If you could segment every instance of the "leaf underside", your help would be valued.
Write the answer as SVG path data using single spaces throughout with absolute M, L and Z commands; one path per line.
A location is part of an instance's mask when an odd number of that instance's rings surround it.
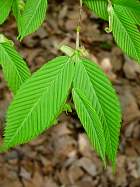
M 112 161 L 112 164 L 115 164 L 116 155 L 118 146 L 121 116 L 120 108 L 118 100 L 114 90 L 109 80 L 98 66 L 87 59 L 83 58 L 80 58 L 75 64 L 75 74 L 73 84 L 73 88 L 75 89 L 79 89 L 84 94 L 91 106 L 95 111 L 103 128 L 106 144 L 106 149 L 105 151 L 108 158 L 108 159 Z M 80 116 L 84 115 L 83 111 Z M 89 137 L 93 139 L 96 137 L 92 136 L 94 137 Z M 90 124 L 89 126 L 89 132 L 90 130 Z
M 7 117 L 7 124 L 5 128 L 4 137 L 4 143 L 1 150 L 5 150 L 16 145 L 25 143 L 31 140 L 36 137 L 46 129 L 52 126 L 52 124 L 62 110 L 67 98 L 68 93 L 71 86 L 72 78 L 73 80 L 74 64 L 70 62 L 70 58 L 63 56 L 55 59 L 46 64 L 29 79 L 26 83 L 22 85 L 14 99 L 8 110 Z
M 8 84 L 8 85 L 13 92 L 15 94 L 19 88 L 30 76 L 30 71 L 25 62 L 22 58 L 17 52 L 10 42 L 3 42 L 5 43 L 0 43 L 0 63 L 2 67 L 4 75 L 5 78 Z

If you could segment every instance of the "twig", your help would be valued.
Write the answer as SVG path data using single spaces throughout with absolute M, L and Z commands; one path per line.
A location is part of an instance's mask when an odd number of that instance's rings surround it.
M 76 50 L 78 50 L 80 46 L 80 34 L 81 26 L 82 12 L 82 7 L 83 3 L 82 0 L 80 0 L 80 5 L 79 12 L 78 25 L 77 23 L 76 34 L 77 34 L 76 37 Z

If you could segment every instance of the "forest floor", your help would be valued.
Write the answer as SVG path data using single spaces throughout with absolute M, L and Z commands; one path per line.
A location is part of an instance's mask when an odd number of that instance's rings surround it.
M 96 61 L 110 78 L 115 88 L 120 99 L 123 113 L 123 122 L 121 130 L 120 145 L 117 160 L 117 167 L 116 172 L 113 176 L 111 165 L 104 169 L 102 163 L 90 145 L 87 137 L 79 121 L 75 112 L 67 114 L 63 113 L 59 118 L 57 125 L 53 127 L 33 141 L 25 145 L 17 147 L 4 154 L 0 154 L 0 187 L 140 187 L 140 66 L 135 63 L 122 53 L 121 49 L 117 48 L 111 34 L 105 34 L 104 29 L 107 24 L 84 8 L 82 20 L 81 42 L 88 51 L 92 60 Z M 47 20 L 38 31 L 24 39 L 21 44 L 16 40 L 17 32 L 16 25 L 14 19 L 10 18 L 4 25 L 0 27 L 0 31 L 15 42 L 18 50 L 27 61 L 33 73 L 50 59 L 62 54 L 58 49 L 61 43 L 67 44 L 72 47 L 75 47 L 75 31 L 78 15 L 78 3 L 71 1 L 54 0 L 49 2 L 49 9 L 47 15 Z M 0 124 L 1 130 L 4 126 L 5 114 L 8 106 L 12 98 L 12 96 L 3 77 L 2 71 L 0 69 Z M 2 138 L 2 129 L 1 136 Z

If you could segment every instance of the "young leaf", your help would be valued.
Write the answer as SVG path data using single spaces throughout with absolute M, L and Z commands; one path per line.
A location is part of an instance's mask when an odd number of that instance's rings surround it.
M 47 4 L 48 6 L 47 0 L 28 0 L 25 5 L 25 6 L 21 19 L 21 29 L 19 35 L 20 39 L 22 40 L 25 36 L 30 34 L 38 29 L 39 27 L 43 22 L 45 18 L 46 14 Z
M 0 24 L 2 24 L 6 19 L 10 12 L 13 0 L 0 0 Z
M 112 161 L 112 164 L 115 164 L 116 155 L 118 146 L 119 136 L 120 127 L 121 115 L 119 103 L 116 95 L 114 89 L 113 89 L 109 80 L 98 66 L 97 64 L 93 63 L 89 60 L 84 58 L 81 58 L 75 62 L 75 74 L 73 84 L 73 88 L 76 89 L 80 89 L 87 99 L 92 107 L 95 111 L 102 125 L 104 133 L 106 144 L 106 154 L 108 158 Z M 94 135 L 93 137 L 89 137 L 91 138 L 94 139 Z
M 52 124 L 62 110 L 64 105 L 66 101 L 73 77 L 74 69 L 74 65 L 69 57 L 61 56 L 63 57 L 58 57 L 46 64 L 29 79 L 28 79 L 26 83 L 22 85 L 9 108 L 7 116 L 7 124 L 5 130 L 4 136 L 5 136 L 4 140 L 4 144 L 0 150 L 5 150 L 16 145 L 25 143 L 34 138 L 47 129 L 52 126 Z
M 126 12 L 121 13 L 119 9 L 116 7 L 114 7 L 113 14 L 113 26 L 112 24 L 113 31 L 113 35 L 118 45 L 125 53 L 139 62 L 140 62 L 140 33 L 136 25 L 134 24 L 128 19 L 127 14 L 124 13 Z
M 104 19 L 104 20 L 108 20 L 108 15 L 107 8 L 108 4 L 107 0 L 83 0 L 83 2 L 91 11 L 95 12 L 96 15 Z
M 73 87 L 72 93 L 74 102 L 78 116 L 81 121 L 81 122 L 83 125 L 91 142 L 95 148 L 96 150 L 99 154 L 104 162 L 104 163 L 106 162 L 105 155 L 105 141 L 103 129 L 101 122 L 98 115 L 94 109 L 90 104 L 85 96 L 83 95 L 82 90 L 81 90 L 74 88 Z
M 14 93 L 16 93 L 20 86 L 30 77 L 30 73 L 29 69 L 26 64 L 22 58 L 17 52 L 13 46 L 10 40 L 9 42 L 8 39 L 4 39 L 6 40 L 2 42 L 0 40 L 0 63 L 2 67 L 4 75 L 5 78 L 8 83 L 8 85 L 13 92 Z

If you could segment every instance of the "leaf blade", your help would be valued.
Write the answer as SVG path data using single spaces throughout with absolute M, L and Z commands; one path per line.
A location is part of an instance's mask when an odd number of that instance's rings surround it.
M 83 2 L 91 11 L 95 12 L 96 15 L 104 19 L 104 20 L 108 20 L 108 14 L 107 10 L 108 2 L 105 0 L 92 0 L 94 1 L 90 0 L 83 0 Z
M 21 12 L 19 8 L 19 1 L 18 0 L 14 0 L 12 5 L 12 9 L 14 17 L 15 17 L 18 28 L 18 32 L 21 33 Z
M 95 148 L 97 152 L 101 157 L 104 162 L 104 165 L 106 161 L 105 156 L 105 142 L 104 135 L 103 131 L 102 124 L 101 124 L 97 114 L 96 113 L 96 112 L 85 98 L 85 96 L 83 96 L 82 91 L 77 89 L 73 88 L 72 93 L 74 102 L 78 116 L 84 127 L 84 128 L 88 135 L 90 139 L 92 144 Z
M 48 3 L 48 1 L 46 0 L 28 0 L 25 5 L 25 7 L 23 13 L 21 17 L 21 32 L 19 34 L 20 39 L 22 40 L 25 36 L 30 34 L 38 29 L 41 24 L 42 24 L 44 20 L 46 15 L 46 11 Z
M 140 1 L 138 0 L 132 0 L 134 1 L 130 0 L 113 0 L 113 4 L 118 5 L 119 5 L 130 10 L 135 11 L 136 14 L 139 15 L 140 7 Z
M 1 0 L 0 3 L 0 10 L 1 8 L 0 15 L 0 24 L 1 24 L 5 21 L 8 16 L 10 12 L 13 0 Z
M 126 17 L 125 13 L 124 11 L 122 15 L 117 7 L 114 7 L 113 12 L 113 30 L 112 30 L 115 40 L 120 48 L 129 56 L 133 58 L 139 62 L 140 62 L 140 33 L 136 25 L 131 23 Z
M 140 2 L 134 1 L 125 1 L 127 0 L 123 1 L 125 0 L 121 1 L 123 0 L 118 1 L 114 0 L 114 8 L 118 10 L 119 14 L 123 16 L 123 18 L 125 14 L 125 18 L 126 16 L 128 22 L 130 22 L 134 24 L 140 25 Z
M 108 79 L 96 64 L 91 62 L 90 60 L 83 58 L 82 58 L 77 62 L 75 64 L 75 75 L 73 83 L 74 88 L 82 90 L 83 93 L 86 97 L 90 103 L 90 104 L 94 109 L 99 117 L 100 121 L 103 126 L 105 139 L 106 141 L 106 154 L 110 161 L 111 160 L 114 165 L 115 163 L 116 155 L 118 146 L 119 138 L 119 134 L 121 117 L 119 103 L 114 90 L 113 89 L 109 80 Z
M 2 67 L 4 75 L 5 78 L 8 84 L 8 85 L 13 92 L 14 93 L 18 92 L 17 91 L 24 82 L 29 78 L 31 74 L 28 67 L 27 66 L 25 62 L 22 58 L 17 52 L 10 42 L 11 41 L 7 42 L 0 43 L 0 63 Z
M 74 65 L 70 62 L 70 58 L 64 57 L 63 56 L 55 59 L 46 64 L 37 72 L 21 87 L 16 96 L 14 100 L 9 108 L 7 118 L 7 125 L 5 129 L 4 147 L 7 149 L 16 145 L 24 143 L 34 138 L 46 129 L 50 127 L 58 115 L 63 109 L 68 93 L 69 89 L 70 89 L 73 76 L 73 72 Z

